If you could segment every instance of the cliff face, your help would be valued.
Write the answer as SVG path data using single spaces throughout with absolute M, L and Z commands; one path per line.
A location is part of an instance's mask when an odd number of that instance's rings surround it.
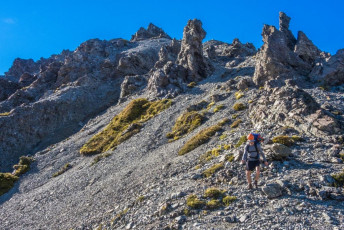
M 95 39 L 84 42 L 75 51 L 66 51 L 39 61 L 16 59 L 8 72 L 0 80 L 0 174 L 0 193 L 4 191 L 4 185 L 14 165 L 17 171 L 25 166 L 18 162 L 21 155 L 31 155 L 35 160 L 9 191 L 0 196 L 0 229 L 212 229 L 245 228 L 252 226 L 257 229 L 286 228 L 344 228 L 344 217 L 337 213 L 342 212 L 344 199 L 342 174 L 344 129 L 344 62 L 342 49 L 332 56 L 318 49 L 301 30 L 296 39 L 289 29 L 290 18 L 281 11 L 279 27 L 265 25 L 262 33 L 264 44 L 258 51 L 251 43 L 244 44 L 235 38 L 231 44 L 214 40 L 202 43 L 206 34 L 199 19 L 189 20 L 185 27 L 182 40 L 171 39 L 162 29 L 150 24 L 147 29 L 141 28 L 133 35 L 131 40 L 117 39 L 106 41 Z M 265 137 L 263 148 L 270 165 L 263 170 L 258 190 L 246 190 L 244 170 L 240 163 L 246 135 L 256 129 Z M 98 147 L 95 156 L 85 154 L 81 149 Z

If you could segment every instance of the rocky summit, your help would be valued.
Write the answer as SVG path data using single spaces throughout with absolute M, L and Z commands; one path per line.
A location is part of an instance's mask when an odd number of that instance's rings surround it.
M 263 45 L 258 49 L 251 43 L 244 44 L 237 37 L 231 44 L 215 40 L 203 42 L 206 33 L 199 19 L 187 21 L 181 40 L 173 39 L 160 28 L 152 24 L 137 31 L 130 40 L 121 39 L 105 40 L 94 39 L 84 42 L 74 51 L 66 50 L 59 54 L 36 61 L 17 58 L 10 69 L 0 79 L 0 229 L 73 229 L 77 230 L 102 229 L 344 229 L 344 170 L 344 49 L 333 55 L 321 50 L 300 30 L 295 38 L 289 27 L 290 18 L 282 11 L 279 15 L 279 28 L 265 24 L 262 30 Z M 270 165 L 262 167 L 258 188 L 247 189 L 244 167 L 241 162 L 247 134 L 257 130 L 265 140 L 261 145 Z

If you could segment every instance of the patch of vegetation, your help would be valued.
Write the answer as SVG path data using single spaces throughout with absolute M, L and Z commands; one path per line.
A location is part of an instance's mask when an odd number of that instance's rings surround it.
M 53 177 L 56 177 L 62 174 L 71 168 L 73 167 L 68 163 L 66 163 L 59 171 L 53 174 Z
M 20 178 L 16 176 L 11 174 L 12 173 L 0 173 L 0 196 L 6 193 L 13 187 L 15 182 Z
M 183 210 L 183 212 L 185 216 L 190 216 L 191 214 L 190 209 L 186 208 Z
M 183 155 L 193 150 L 199 146 L 209 141 L 209 140 L 216 132 L 220 131 L 223 125 L 227 122 L 228 122 L 228 119 L 223 119 L 222 121 L 217 124 L 212 126 L 205 129 L 204 129 L 194 136 L 188 141 L 186 142 L 180 150 L 178 154 L 181 155 Z
M 342 112 L 338 110 L 334 110 L 336 111 L 332 111 L 332 114 L 337 115 L 342 115 Z
M 226 192 L 219 189 L 215 188 L 209 188 L 205 191 L 204 196 L 208 198 L 212 198 L 217 199 L 223 196 L 223 193 Z
M 169 140 L 171 141 L 179 139 L 185 135 L 189 133 L 201 125 L 204 120 L 204 116 L 195 111 L 190 111 L 192 112 L 186 112 L 179 117 L 178 118 L 173 128 L 172 127 L 172 132 L 168 133 L 167 133 L 166 137 L 173 140 Z
M 237 200 L 237 197 L 235 196 L 227 196 L 223 198 L 222 201 L 225 206 L 228 206 L 236 200 Z
M 237 148 L 239 147 L 243 144 L 247 142 L 247 136 L 243 135 L 244 136 L 241 136 L 237 144 L 236 143 L 234 147 Z
M 200 157 L 200 163 L 203 164 L 213 159 L 214 158 L 219 156 L 221 152 L 222 148 L 221 145 L 219 148 L 215 148 L 210 151 L 207 151 L 204 155 L 203 153 Z
M 14 171 L 13 175 L 16 176 L 20 177 L 19 176 L 25 173 L 30 169 L 30 165 L 33 160 L 33 158 L 32 157 L 22 156 L 21 156 L 18 164 L 13 166 L 14 170 L 15 168 L 15 173 Z
M 332 176 L 335 181 L 334 184 L 335 187 L 343 187 L 344 185 L 344 171 L 342 172 L 337 174 L 333 174 Z
M 145 198 L 146 197 L 142 195 L 137 198 L 137 202 L 143 202 Z
M 290 138 L 295 142 L 301 142 L 305 141 L 302 137 L 295 135 L 294 135 Z
M 114 224 L 123 218 L 125 214 L 129 211 L 129 208 L 127 208 L 117 214 L 111 221 L 112 224 Z
M 294 140 L 290 137 L 285 135 L 278 135 L 280 136 L 273 137 L 272 140 L 273 143 L 279 143 L 289 147 L 293 145 L 294 144 Z
M 236 119 L 239 115 L 240 114 L 234 114 L 233 116 L 232 114 L 232 119 Z
M 223 109 L 224 107 L 224 105 L 217 105 L 214 109 L 213 111 L 216 113 L 217 112 Z
M 193 209 L 198 209 L 202 208 L 205 204 L 205 201 L 199 199 L 196 195 L 193 194 L 188 196 L 186 202 L 187 206 Z
M 242 124 L 242 120 L 240 119 L 238 119 L 232 123 L 230 127 L 233 128 L 237 128 L 238 127 L 241 122 Z
M 223 148 L 226 150 L 228 150 L 232 148 L 232 145 L 230 144 L 227 145 L 226 143 Z
M 141 129 L 142 124 L 162 111 L 170 107 L 172 102 L 171 100 L 165 99 L 152 102 L 142 98 L 131 101 L 126 108 L 121 111 L 118 115 L 114 117 L 110 123 L 100 132 L 92 137 L 80 150 L 80 153 L 84 155 L 98 154 L 113 149 L 121 143 L 138 133 Z
M 100 154 L 95 157 L 94 158 L 91 164 L 91 166 L 92 166 L 99 162 L 99 161 L 112 155 L 113 154 L 109 152 L 105 152 L 105 153 Z
M 246 106 L 242 103 L 237 103 L 233 105 L 233 109 L 236 111 L 240 111 L 246 109 Z
M 245 95 L 240 91 L 239 91 L 235 93 L 235 97 L 237 100 L 243 97 Z
M 186 86 L 189 88 L 193 88 L 198 84 L 195 82 L 191 82 Z
M 209 177 L 211 176 L 216 172 L 224 167 L 224 163 L 217 163 L 219 164 L 215 164 L 209 168 L 204 171 L 202 172 L 204 173 L 202 173 L 204 177 Z
M 259 90 L 264 90 L 264 88 L 265 87 L 261 86 L 260 85 Z
M 212 102 L 208 104 L 207 109 L 208 111 L 214 104 L 215 106 L 215 102 Z
M 3 116 L 8 116 L 12 113 L 10 112 L 3 112 L 5 113 L 0 113 L 0 117 Z
M 221 202 L 218 200 L 215 199 L 208 201 L 206 204 L 207 209 L 211 210 L 218 209 L 220 206 L 221 208 Z
M 233 162 L 234 160 L 234 155 L 232 154 L 228 154 L 227 156 L 226 154 L 225 160 L 229 162 Z
M 330 87 L 326 85 L 321 85 L 323 86 L 319 86 L 318 88 L 323 91 L 329 91 L 330 89 Z
M 253 100 L 249 100 L 248 102 L 249 104 L 253 103 Z
M 227 136 L 226 134 L 222 134 L 219 138 L 221 140 L 223 140 L 228 137 Z

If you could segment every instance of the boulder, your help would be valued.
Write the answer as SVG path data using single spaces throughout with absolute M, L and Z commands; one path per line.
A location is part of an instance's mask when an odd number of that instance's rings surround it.
M 270 199 L 276 198 L 280 196 L 282 196 L 282 194 L 283 188 L 279 185 L 281 184 L 275 183 L 271 183 L 263 186 L 262 189 L 263 193 Z
M 272 145 L 271 149 L 273 153 L 268 157 L 273 158 L 270 160 L 281 160 L 285 159 L 291 155 L 291 153 L 292 153 L 290 148 L 282 144 L 276 143 Z

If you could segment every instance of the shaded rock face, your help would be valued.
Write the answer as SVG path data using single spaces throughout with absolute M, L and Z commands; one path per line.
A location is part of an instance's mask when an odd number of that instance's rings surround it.
M 11 87 L 6 86 L 7 91 L 1 91 L 3 100 L 0 104 L 0 113 L 12 111 L 9 116 L 0 117 L 0 124 L 4 131 L 0 135 L 0 153 L 1 157 L 0 164 L 0 171 L 6 171 L 16 162 L 21 155 L 33 153 L 43 147 L 65 138 L 81 128 L 80 124 L 85 122 L 92 117 L 117 102 L 120 96 L 122 83 L 122 95 L 128 95 L 142 88 L 147 84 L 144 77 L 133 77 L 139 75 L 145 75 L 152 69 L 159 58 L 158 52 L 162 46 L 166 46 L 171 43 L 171 39 L 161 39 L 141 41 L 134 43 L 121 39 L 107 41 L 92 39 L 83 43 L 73 52 L 64 51 L 61 55 L 54 55 L 50 58 L 38 60 L 39 66 L 37 73 L 25 73 L 20 75 L 20 83 L 11 83 Z M 19 90 L 17 85 L 29 85 Z
M 166 46 L 161 47 L 161 48 L 159 52 L 159 60 L 156 62 L 154 67 L 158 69 L 158 68 L 162 68 L 168 61 L 175 62 L 180 51 L 181 47 L 181 42 L 176 40 L 177 39 L 173 39 L 171 44 Z
M 227 56 L 231 58 L 243 57 L 250 56 L 254 55 L 256 53 L 256 49 L 252 43 L 250 43 L 242 44 L 239 39 L 235 38 L 230 46 L 226 47 L 222 52 L 223 57 L 224 56 Z
M 133 35 L 130 41 L 135 42 L 133 41 L 147 40 L 145 39 L 156 38 L 166 38 L 171 39 L 162 29 L 150 23 L 147 29 L 145 29 L 142 27 Z
M 250 106 L 250 115 L 253 122 L 257 125 L 278 124 L 281 126 L 288 126 L 293 128 L 296 130 L 311 134 L 322 138 L 326 138 L 330 135 L 340 135 L 343 131 L 342 124 L 332 116 L 325 112 L 315 100 L 306 92 L 296 86 L 291 85 L 287 80 L 287 85 L 280 88 L 268 88 L 265 94 L 260 97 L 256 104 Z
M 19 84 L 15 82 L 9 81 L 8 80 L 4 78 L 0 78 L 0 102 L 4 100 L 5 100 L 18 89 L 19 89 Z

